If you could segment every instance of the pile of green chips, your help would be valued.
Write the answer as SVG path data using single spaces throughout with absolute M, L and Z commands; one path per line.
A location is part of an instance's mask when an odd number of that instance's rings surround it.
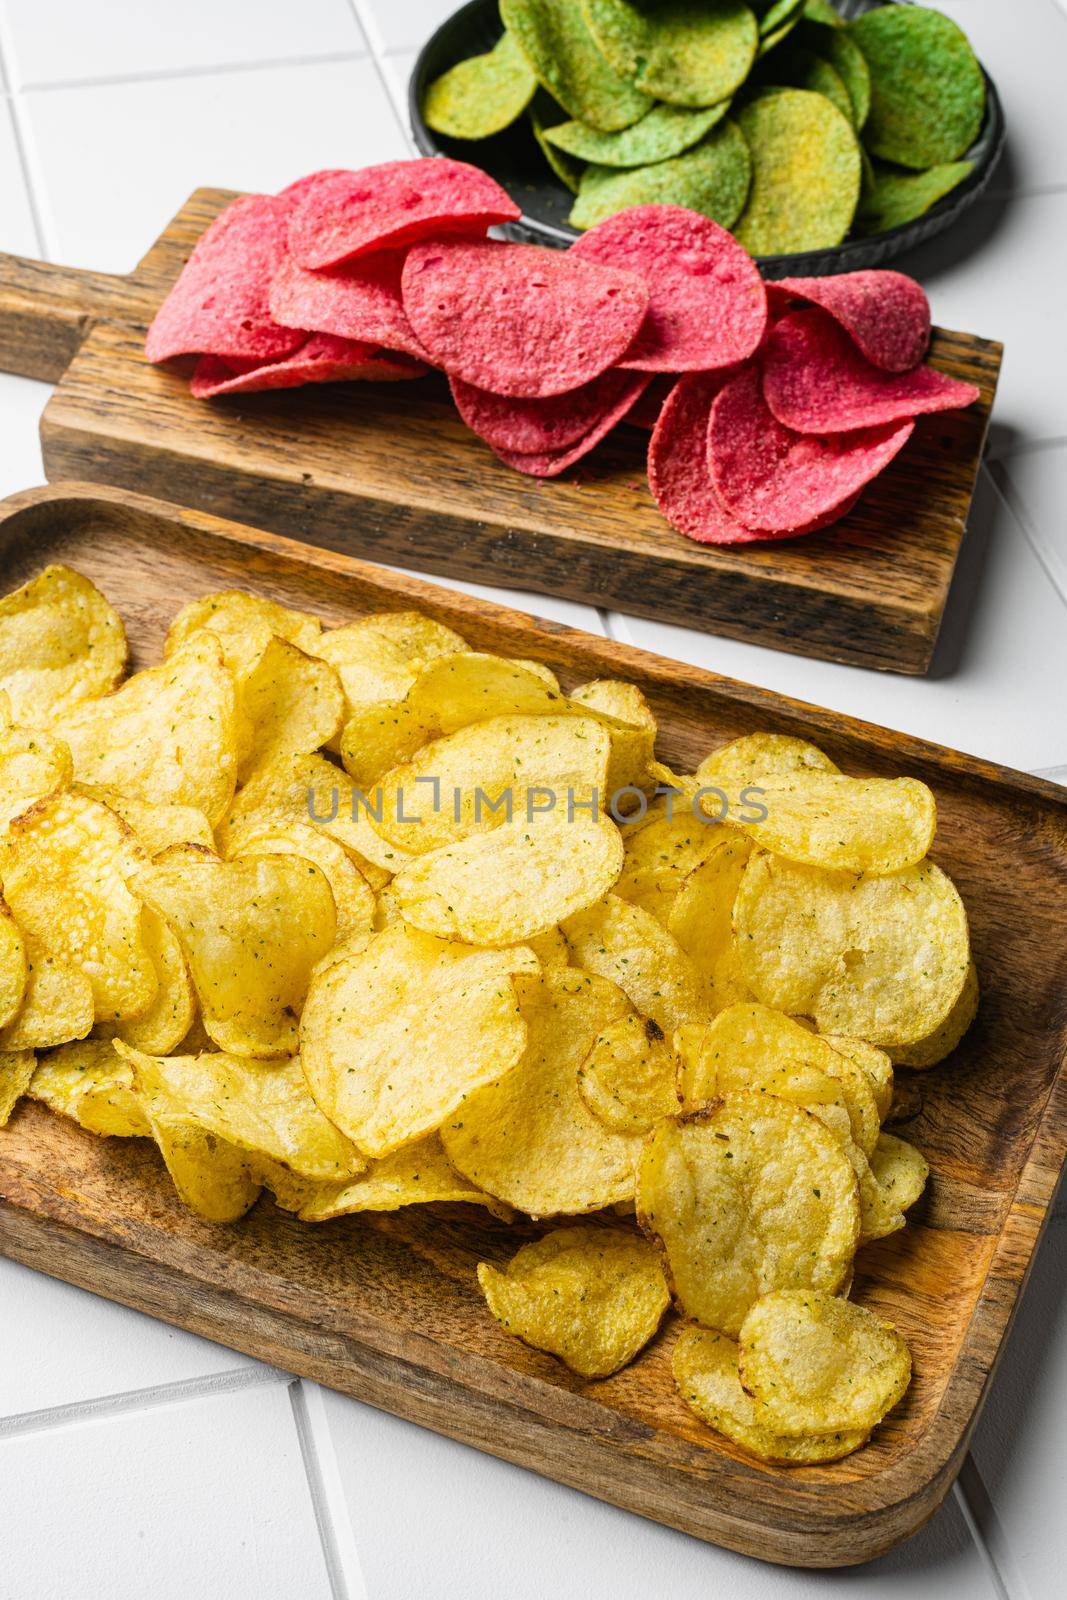
M 499 0 L 504 32 L 492 51 L 461 62 L 428 86 L 421 111 L 429 128 L 458 141 L 488 140 L 524 118 L 554 174 L 576 194 L 569 221 L 581 231 L 628 207 L 650 203 L 688 206 L 732 230 L 752 255 L 771 256 L 830 247 L 851 236 L 881 233 L 920 216 L 974 170 L 966 153 L 980 132 L 985 112 L 985 79 L 966 37 L 954 21 L 921 5 L 883 4 L 848 24 L 826 0 Z

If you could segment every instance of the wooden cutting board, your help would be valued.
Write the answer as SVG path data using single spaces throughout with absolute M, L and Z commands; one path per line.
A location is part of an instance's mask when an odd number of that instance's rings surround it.
M 613 674 L 640 684 L 660 720 L 660 754 L 689 768 L 713 746 L 744 731 L 770 728 L 815 740 L 849 773 L 920 776 L 935 790 L 940 818 L 934 858 L 952 874 L 967 904 L 983 991 L 979 1017 L 953 1058 L 925 1074 L 899 1072 L 904 1103 L 899 1131 L 923 1150 L 933 1168 L 928 1190 L 903 1232 L 864 1249 L 857 1258 L 857 1295 L 900 1327 L 915 1357 L 913 1388 L 864 1450 L 830 1468 L 770 1468 L 744 1459 L 696 1419 L 677 1395 L 669 1367 L 675 1320 L 628 1369 L 607 1380 L 583 1383 L 555 1360 L 508 1337 L 489 1316 L 475 1282 L 477 1260 L 502 1261 L 543 1228 L 503 1225 L 476 1208 L 433 1206 L 304 1226 L 263 1200 L 234 1227 L 207 1226 L 181 1208 L 150 1142 L 97 1138 L 27 1102 L 0 1135 L 0 1251 L 37 1268 L 316 1380 L 599 1497 L 717 1543 L 776 1562 L 824 1567 L 870 1560 L 915 1531 L 939 1505 L 958 1470 L 1034 1255 L 1067 1147 L 1067 794 L 1055 786 L 963 755 L 320 550 L 115 490 L 59 485 L 17 496 L 0 507 L 0 589 L 7 591 L 53 560 L 69 562 L 97 582 L 126 619 L 136 667 L 156 661 L 168 619 L 190 597 L 237 584 L 340 623 L 369 610 L 419 607 L 457 629 L 477 647 L 548 662 L 566 685 Z
M 193 402 L 179 373 L 151 368 L 143 358 L 144 330 L 201 231 L 233 196 L 220 190 L 197 190 L 130 278 L 116 278 L 0 256 L 0 367 L 58 382 L 41 423 L 47 475 L 117 484 L 243 519 L 326 547 L 432 573 L 550 593 L 815 657 L 910 673 L 928 670 L 964 533 L 999 372 L 1001 346 L 969 334 L 935 330 L 931 354 L 936 365 L 979 386 L 982 400 L 969 410 L 921 419 L 905 450 L 834 529 L 809 538 L 733 549 L 699 545 L 669 528 L 651 499 L 645 469 L 648 435 L 627 425 L 563 480 L 536 481 L 506 468 L 458 419 L 441 376 L 403 384 L 324 386 L 208 402 Z

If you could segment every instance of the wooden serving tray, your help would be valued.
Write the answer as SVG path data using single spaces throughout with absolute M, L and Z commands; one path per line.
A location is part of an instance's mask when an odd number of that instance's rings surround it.
M 47 475 L 113 483 L 233 516 L 331 548 L 435 573 L 551 593 L 806 655 L 908 673 L 928 670 L 965 529 L 1000 366 L 1002 346 L 969 334 L 935 330 L 931 355 L 943 370 L 979 385 L 982 400 L 971 409 L 921 419 L 905 450 L 834 530 L 808 538 L 733 549 L 698 544 L 669 528 L 651 498 L 645 474 L 648 435 L 626 426 L 562 481 L 534 481 L 506 467 L 461 422 L 440 376 L 402 384 L 324 386 L 206 402 L 193 400 L 178 372 L 149 367 L 142 354 L 146 326 L 205 226 L 233 196 L 222 190 L 198 190 L 130 278 L 109 277 L 0 256 L 0 367 L 59 383 L 41 421 Z
M 566 684 L 617 674 L 642 686 L 661 722 L 660 752 L 668 762 L 694 764 L 710 747 L 743 731 L 775 728 L 814 740 L 854 774 L 915 774 L 933 787 L 940 812 L 935 858 L 951 872 L 967 904 L 984 995 L 977 1021 L 953 1059 L 926 1074 L 900 1073 L 908 1111 L 901 1131 L 930 1158 L 932 1180 L 906 1231 L 861 1251 L 856 1268 L 859 1296 L 898 1325 L 915 1355 L 914 1385 L 866 1449 L 830 1468 L 770 1468 L 746 1460 L 696 1419 L 677 1395 L 669 1367 L 675 1320 L 630 1367 L 608 1380 L 587 1383 L 503 1333 L 488 1313 L 474 1279 L 478 1259 L 502 1260 L 543 1228 L 500 1224 L 476 1208 L 433 1206 L 305 1226 L 262 1200 L 238 1225 L 207 1226 L 180 1207 L 153 1145 L 144 1140 L 100 1140 L 27 1101 L 0 1135 L 0 1251 L 30 1265 L 296 1372 L 646 1516 L 769 1561 L 824 1567 L 869 1560 L 914 1532 L 937 1507 L 957 1473 L 1033 1257 L 1067 1148 L 1067 794 L 1051 784 L 639 651 L 251 529 L 114 490 L 70 484 L 23 493 L 0 506 L 0 575 L 4 592 L 55 559 L 72 564 L 99 584 L 127 621 L 135 667 L 156 661 L 167 621 L 184 601 L 235 584 L 340 622 L 372 609 L 422 608 L 485 649 L 547 661 Z

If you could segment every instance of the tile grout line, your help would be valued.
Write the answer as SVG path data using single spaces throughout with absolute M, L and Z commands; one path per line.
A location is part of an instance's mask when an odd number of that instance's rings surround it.
M 269 1367 L 232 1368 L 221 1373 L 112 1394 L 0 1418 L 0 1441 L 65 1427 L 79 1422 L 97 1420 L 136 1411 L 176 1404 L 201 1398 L 210 1398 L 250 1388 L 289 1381 L 287 1375 Z
M 162 68 L 65 80 L 46 80 L 21 84 L 13 94 L 62 92 L 66 90 L 103 88 L 188 78 L 225 76 L 231 74 L 245 74 L 279 69 L 302 68 L 364 60 L 368 52 L 364 50 L 352 50 L 215 64 L 208 63 L 178 68 Z
M 382 36 L 379 32 L 373 11 L 368 11 L 367 0 L 348 0 L 348 6 L 364 37 L 378 80 L 393 110 L 406 146 L 413 151 L 413 143 L 408 126 L 406 110 L 406 98 L 402 92 L 399 97 L 394 91 L 391 72 L 385 63 L 387 53 Z
M 1002 1527 L 972 1453 L 968 1451 L 952 1490 L 957 1504 L 993 1585 L 997 1600 L 1030 1600 L 1030 1589 L 1023 1573 L 1012 1556 Z
M 320 1388 L 312 1382 L 294 1379 L 288 1383 L 288 1392 L 332 1600 L 367 1600 L 367 1592 L 357 1547 L 349 1517 Z
M 31 219 L 38 254 L 43 259 L 47 258 L 46 233 L 43 216 L 32 175 L 27 149 L 25 132 L 22 125 L 22 104 L 20 98 L 11 88 L 12 78 L 9 72 L 7 58 L 11 47 L 6 35 L 6 21 L 0 16 L 0 81 L 4 85 L 5 95 L 15 149 Z
M 1035 526 L 1009 477 L 1001 460 L 986 462 L 986 471 L 997 495 L 1019 528 L 1032 553 L 1048 579 L 1062 604 L 1067 605 L 1067 593 L 1062 576 L 1058 573 L 1052 563 L 1043 538 Z

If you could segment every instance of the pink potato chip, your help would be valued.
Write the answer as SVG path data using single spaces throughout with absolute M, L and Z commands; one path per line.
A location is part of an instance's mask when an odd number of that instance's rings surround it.
M 256 363 L 249 360 L 227 361 L 212 355 L 201 356 L 191 380 L 190 390 L 194 398 L 206 398 L 222 394 L 247 393 L 302 386 L 306 384 L 356 380 L 392 381 L 418 377 L 427 370 L 424 364 L 368 343 L 344 339 L 321 333 L 312 333 L 297 351 L 280 361 L 269 363 Z
M 587 454 L 622 420 L 644 390 L 649 380 L 645 374 L 631 373 L 622 375 L 627 382 L 613 403 L 577 441 L 555 451 L 519 452 L 494 447 L 494 453 L 507 465 L 524 474 L 540 478 L 556 477 Z
M 919 364 L 929 344 L 931 325 L 929 302 L 921 286 L 905 274 L 889 270 L 869 270 L 821 278 L 785 278 L 767 286 L 772 305 L 784 305 L 789 298 L 802 298 L 821 307 L 839 322 L 867 358 L 877 366 L 891 372 L 907 371 Z
M 271 279 L 285 251 L 289 202 L 282 197 L 252 194 L 235 201 L 220 214 L 204 232 L 152 322 L 145 344 L 147 359 L 154 364 L 184 354 L 211 354 L 226 358 L 250 358 L 260 361 L 278 360 L 294 351 L 303 341 L 302 335 L 275 323 L 268 308 Z
M 629 406 L 634 403 L 632 374 L 611 368 L 581 387 L 559 395 L 535 398 L 518 398 L 497 395 L 452 376 L 451 389 L 455 404 L 465 424 L 494 449 L 513 454 L 554 454 L 579 441 L 614 409 L 624 395 L 629 396 Z
M 625 419 L 629 425 L 650 432 L 654 429 L 666 401 L 675 386 L 677 374 L 657 374 L 632 408 Z
M 317 271 L 302 267 L 286 252 L 275 274 L 270 291 L 270 309 L 276 321 L 288 327 L 317 331 L 403 351 L 421 359 L 425 355 L 404 311 L 401 295 L 401 275 L 405 252 L 401 249 L 380 251 L 339 267 Z
M 795 432 L 776 421 L 765 402 L 759 371 L 752 366 L 730 381 L 713 401 L 707 437 L 707 459 L 714 488 L 728 510 L 747 527 L 777 533 L 807 531 L 813 522 L 834 512 L 875 477 L 899 452 L 915 428 L 912 420 L 823 437 Z
M 777 422 L 798 432 L 819 434 L 843 432 L 893 422 L 909 417 L 968 406 L 979 398 L 979 389 L 923 365 L 904 373 L 889 373 L 867 360 L 840 325 L 819 309 L 799 311 L 780 320 L 769 337 L 763 357 L 763 395 Z
M 453 376 L 500 396 L 541 397 L 577 389 L 615 364 L 629 345 L 648 308 L 648 289 L 633 273 L 577 259 L 572 252 L 486 240 L 447 240 L 414 245 L 407 256 L 402 279 L 403 308 L 430 358 Z
M 489 225 L 518 220 L 521 212 L 504 190 L 479 168 L 443 157 L 390 162 L 352 172 L 329 171 L 298 185 L 289 225 L 289 250 L 301 265 L 314 269 L 334 266 L 372 251 L 395 247 L 442 232 L 483 233 Z
M 760 343 L 767 320 L 767 294 L 755 263 L 735 239 L 712 219 L 680 206 L 643 204 L 614 215 L 590 229 L 569 248 L 572 257 L 631 270 L 646 282 L 651 298 L 645 321 L 620 364 L 634 369 L 658 372 L 702 371 L 730 366 L 750 356 Z

